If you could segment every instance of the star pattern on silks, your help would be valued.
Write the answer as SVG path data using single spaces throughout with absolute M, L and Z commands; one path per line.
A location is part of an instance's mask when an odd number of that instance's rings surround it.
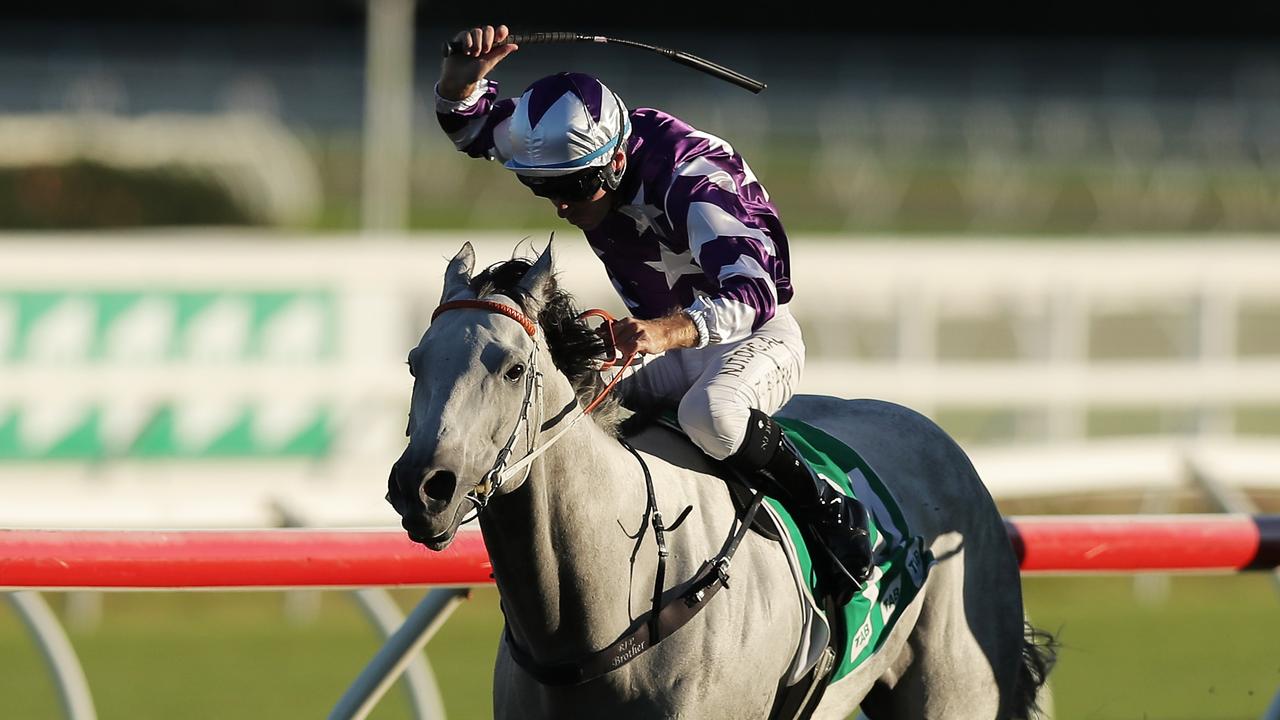
M 665 235 L 655 221 L 664 214 L 663 210 L 654 205 L 645 203 L 644 188 L 642 184 L 639 191 L 631 203 L 619 207 L 618 211 L 635 221 L 637 233 L 643 234 L 651 228 L 660 235 Z
M 702 268 L 694 262 L 692 250 L 686 250 L 680 253 L 676 253 L 661 243 L 657 243 L 661 254 L 660 260 L 644 262 L 646 265 L 665 274 L 668 286 L 671 290 L 683 275 L 699 275 L 703 273 Z
M 706 132 L 696 130 L 689 133 L 687 137 L 706 140 L 710 148 L 722 151 L 729 155 L 734 155 L 734 148 L 726 141 L 716 136 Z

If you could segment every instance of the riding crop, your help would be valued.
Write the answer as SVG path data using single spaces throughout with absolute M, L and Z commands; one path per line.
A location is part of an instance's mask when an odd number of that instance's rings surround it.
M 736 85 L 757 94 L 766 88 L 766 84 L 711 61 L 682 51 L 650 45 L 633 41 L 596 35 L 587 35 L 568 32 L 538 32 L 536 33 L 512 34 L 498 44 L 516 43 L 521 45 L 586 42 L 629 46 L 657 53 L 673 61 L 708 74 Z M 465 42 L 449 41 L 443 45 L 443 53 L 445 57 L 466 52 L 467 48 Z

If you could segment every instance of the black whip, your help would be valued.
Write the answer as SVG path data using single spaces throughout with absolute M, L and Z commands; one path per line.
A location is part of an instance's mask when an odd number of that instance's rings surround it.
M 671 60 L 729 82 L 757 94 L 765 89 L 767 85 L 723 66 L 700 57 L 684 52 L 621 39 L 567 32 L 536 32 L 538 33 L 511 34 L 499 44 L 513 43 L 518 45 L 585 42 L 625 45 L 657 53 Z M 467 49 L 465 42 L 451 41 L 444 44 L 443 55 L 447 57 L 454 54 L 464 54 Z

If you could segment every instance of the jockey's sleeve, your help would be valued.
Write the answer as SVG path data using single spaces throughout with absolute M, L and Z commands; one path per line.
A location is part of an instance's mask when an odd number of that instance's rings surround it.
M 701 178 L 691 193 L 680 199 L 668 195 L 667 207 L 672 219 L 684 217 L 690 251 L 716 290 L 698 297 L 684 310 L 698 329 L 698 346 L 742 340 L 776 315 L 778 293 L 774 276 L 777 254 L 775 243 L 766 230 L 759 227 L 730 183 L 724 183 L 713 176 Z
M 515 108 L 515 100 L 510 99 L 498 100 L 498 82 L 481 78 L 472 94 L 465 98 L 455 101 L 440 97 L 438 85 L 435 90 L 435 99 L 437 119 L 441 127 L 457 149 L 473 157 L 480 157 L 504 162 L 510 158 L 509 142 L 506 129 Z

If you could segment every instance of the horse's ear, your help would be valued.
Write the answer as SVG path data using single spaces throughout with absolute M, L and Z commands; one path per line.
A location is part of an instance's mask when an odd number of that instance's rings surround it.
M 519 283 L 519 288 L 528 296 L 539 302 L 545 302 L 547 291 L 553 281 L 554 265 L 553 242 L 549 242 L 534 264 Z
M 449 263 L 444 275 L 444 288 L 441 300 L 442 304 L 456 297 L 469 289 L 470 276 L 474 265 L 475 255 L 470 242 L 465 242 L 459 251 Z

